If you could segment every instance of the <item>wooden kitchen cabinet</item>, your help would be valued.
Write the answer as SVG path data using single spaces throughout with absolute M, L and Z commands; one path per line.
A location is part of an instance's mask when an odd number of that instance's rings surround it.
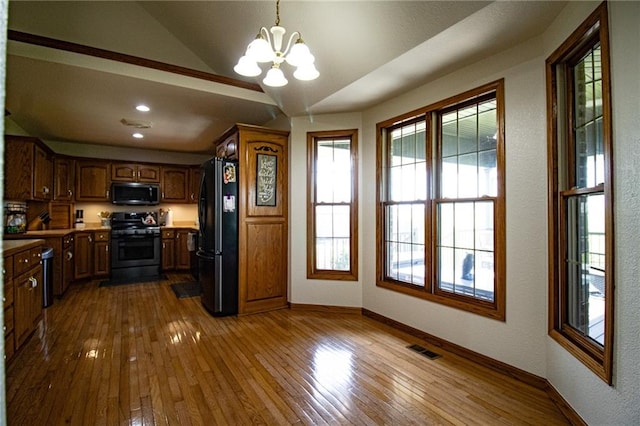
M 4 322 L 3 326 L 4 334 L 4 342 L 5 360 L 10 360 L 15 352 L 14 323 L 14 305 L 13 256 L 4 256 L 3 281 L 3 296 Z
M 70 202 L 51 202 L 49 205 L 50 220 L 49 225 L 49 229 L 53 230 L 56 229 L 69 229 L 73 227 L 74 219 L 74 211 L 73 213 L 74 204 Z
M 110 177 L 110 163 L 105 161 L 82 159 L 76 160 L 76 193 L 75 200 L 81 202 L 102 202 L 109 201 Z
M 162 234 L 162 268 L 164 271 L 175 270 L 189 270 L 191 266 L 190 255 L 187 244 L 188 236 L 191 231 L 188 229 L 163 229 Z
M 93 255 L 93 277 L 104 277 L 109 276 L 110 270 L 110 231 L 95 231 L 93 234 L 93 245 L 92 249 Z
M 175 257 L 175 231 L 171 229 L 164 229 L 162 232 L 162 270 L 165 271 L 174 270 L 176 266 Z
M 74 269 L 74 279 L 79 280 L 83 279 L 104 277 L 110 275 L 110 231 L 87 231 L 75 232 L 73 249 L 75 254 Z
M 74 279 L 78 280 L 90 278 L 92 273 L 93 252 L 92 251 L 93 233 L 88 231 L 86 232 L 76 232 L 74 236 L 74 252 L 75 256 L 74 269 Z
M 162 194 L 161 201 L 168 203 L 186 203 L 189 198 L 189 171 L 188 167 L 164 166 L 161 169 L 161 182 Z
M 74 234 L 70 234 L 62 238 L 62 269 L 60 285 L 56 288 L 56 284 L 54 280 L 54 295 L 62 296 L 74 279 L 74 266 L 75 260 L 74 255 L 75 251 L 74 246 Z
M 201 182 L 201 175 L 202 177 L 200 166 L 193 166 L 189 168 L 189 180 L 190 190 L 189 199 L 189 203 L 197 203 L 199 199 L 200 188 Z
M 36 328 L 42 316 L 43 302 L 43 271 L 41 259 L 42 242 L 26 243 L 24 249 L 17 249 L 4 257 L 5 265 L 4 275 L 5 283 L 4 310 L 5 318 L 5 353 L 9 359 L 13 351 L 18 350 L 28 339 Z M 13 291 L 6 288 L 9 282 L 13 282 Z
M 6 135 L 5 140 L 5 175 L 4 196 L 5 200 L 18 201 L 34 200 L 39 201 L 48 201 L 52 199 L 53 193 L 53 163 L 51 150 L 39 140 L 31 137 L 13 136 Z
M 179 229 L 174 233 L 176 233 L 175 242 L 176 240 L 175 249 L 175 266 L 177 270 L 189 270 L 191 265 L 190 256 L 190 251 L 189 253 L 187 242 L 189 234 L 191 231 L 187 229 Z
M 238 249 L 239 261 L 238 280 L 239 302 L 238 311 L 241 315 L 287 307 L 288 273 L 288 239 L 288 132 L 245 125 L 236 125 L 219 138 L 216 144 L 216 154 L 239 160 L 238 171 L 239 192 L 238 197 Z
M 54 187 L 53 200 L 70 202 L 74 200 L 75 182 L 75 160 L 70 157 L 54 157 Z
M 111 163 L 111 181 L 128 182 L 135 182 L 156 183 L 160 183 L 160 171 L 161 167 L 159 165 L 124 163 Z

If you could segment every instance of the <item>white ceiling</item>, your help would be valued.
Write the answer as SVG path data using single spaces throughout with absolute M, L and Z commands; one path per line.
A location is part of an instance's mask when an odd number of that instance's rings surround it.
M 166 63 L 261 85 L 261 92 L 31 44 L 8 40 L 6 106 L 12 120 L 29 133 L 45 140 L 133 147 L 195 153 L 211 151 L 211 142 L 235 122 L 263 125 L 280 115 L 293 116 L 360 111 L 477 61 L 541 34 L 566 4 L 559 1 L 468 1 L 281 1 L 280 23 L 288 32 L 299 31 L 314 55 L 320 78 L 305 83 L 293 79 L 291 70 L 282 65 L 290 84 L 278 89 L 262 85 L 261 78 L 245 78 L 234 73 L 233 67 L 261 26 L 270 27 L 275 23 L 276 1 L 227 1 L 59 2 L 11 1 L 9 5 L 9 29 Z M 132 129 L 119 123 L 121 119 L 151 121 L 142 141 L 131 138 Z M 139 102 L 147 103 L 153 110 L 145 115 L 132 109 Z

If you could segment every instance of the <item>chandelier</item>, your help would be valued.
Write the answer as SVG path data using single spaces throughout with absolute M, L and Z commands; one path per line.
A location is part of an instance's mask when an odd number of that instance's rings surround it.
M 293 76 L 299 80 L 314 80 L 320 75 L 314 65 L 315 59 L 302 39 L 299 32 L 292 33 L 284 50 L 282 50 L 283 38 L 286 32 L 285 28 L 280 26 L 279 7 L 280 0 L 276 2 L 276 19 L 275 24 L 268 32 L 265 27 L 261 27 L 256 37 L 248 46 L 245 53 L 234 67 L 234 71 L 243 76 L 252 77 L 259 76 L 263 72 L 257 64 L 271 62 L 272 64 L 263 81 L 266 86 L 278 87 L 285 86 L 288 82 L 279 66 L 285 62 L 296 68 Z

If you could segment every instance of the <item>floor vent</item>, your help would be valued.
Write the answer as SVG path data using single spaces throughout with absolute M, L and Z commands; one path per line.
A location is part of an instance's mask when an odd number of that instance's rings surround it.
M 430 359 L 436 359 L 442 356 L 425 348 L 419 345 L 415 344 L 408 346 L 406 347 L 425 356 Z

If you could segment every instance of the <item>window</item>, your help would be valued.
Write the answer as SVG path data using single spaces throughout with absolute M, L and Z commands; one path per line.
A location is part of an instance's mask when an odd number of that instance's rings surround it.
M 606 4 L 602 4 L 563 45 L 547 59 L 549 140 L 550 288 L 550 335 L 558 342 L 608 383 L 612 381 L 613 299 L 613 248 L 612 161 L 611 114 L 609 83 L 607 19 Z
M 357 280 L 358 239 L 357 212 L 357 129 L 343 131 L 321 132 L 308 133 L 308 222 L 307 276 L 312 279 Z
M 379 286 L 424 298 L 494 318 L 504 320 L 504 175 L 503 156 L 503 81 L 498 81 L 415 112 L 405 117 L 400 117 L 378 124 L 378 248 L 377 276 Z

